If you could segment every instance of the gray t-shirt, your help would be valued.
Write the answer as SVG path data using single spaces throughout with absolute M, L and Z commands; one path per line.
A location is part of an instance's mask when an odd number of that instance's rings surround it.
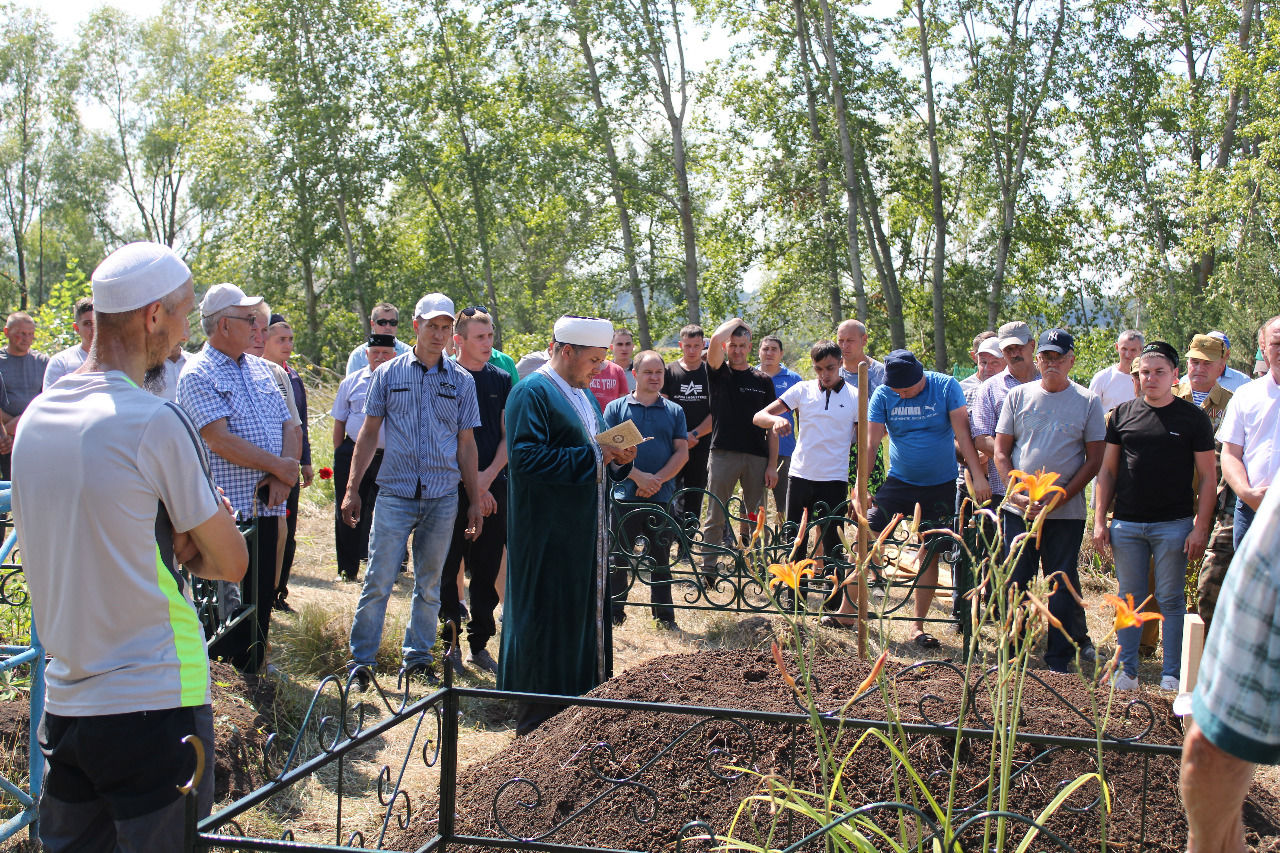
M 178 407 L 142 390 L 121 372 L 71 374 L 35 400 L 27 411 L 13 447 L 13 507 L 35 622 L 51 660 L 47 672 L 46 709 L 62 716 L 89 716 L 204 705 L 210 701 L 205 636 L 173 556 L 173 533 L 188 531 L 213 517 L 221 509 L 194 424 Z
M 3 378 L 7 394 L 3 410 L 10 415 L 21 415 L 33 399 L 42 391 L 44 374 L 49 361 L 49 356 L 32 350 L 23 356 L 12 356 L 6 349 L 0 349 L 0 378 Z
M 1012 459 L 1014 468 L 1030 474 L 1041 469 L 1060 474 L 1056 484 L 1064 487 L 1084 464 L 1086 442 L 1105 441 L 1106 429 L 1100 397 L 1074 382 L 1063 391 L 1049 393 L 1038 380 L 1009 389 L 1001 410 L 996 433 L 1014 436 Z M 1082 491 L 1066 502 L 1056 507 L 1050 517 L 1054 519 L 1081 520 L 1086 518 L 1085 496 Z M 1021 514 L 1019 510 L 1009 504 L 1008 509 Z

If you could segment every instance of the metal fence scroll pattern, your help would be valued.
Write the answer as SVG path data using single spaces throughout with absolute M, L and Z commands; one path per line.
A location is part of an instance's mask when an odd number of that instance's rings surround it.
M 28 782 L 25 786 L 0 776 L 0 803 L 16 802 L 20 811 L 0 824 L 0 842 L 10 838 L 26 827 L 30 827 L 30 836 L 34 841 L 38 828 L 38 804 L 45 761 L 39 748 L 37 723 L 43 710 L 45 687 L 45 654 L 39 640 L 35 623 L 29 612 L 29 600 L 20 564 L 10 562 L 16 547 L 16 534 L 11 525 L 0 549 L 0 607 L 8 610 L 8 624 L 17 626 L 25 622 L 30 625 L 26 643 L 21 643 L 21 637 L 5 638 L 16 642 L 0 645 L 0 673 L 16 674 L 25 671 L 29 680 Z M 11 508 L 11 491 L 9 482 L 0 482 L 0 513 L 8 513 Z

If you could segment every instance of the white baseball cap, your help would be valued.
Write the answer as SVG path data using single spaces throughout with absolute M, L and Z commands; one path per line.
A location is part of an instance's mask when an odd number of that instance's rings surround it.
M 201 317 L 209 317 L 229 307 L 244 307 L 255 306 L 263 301 L 263 296 L 249 297 L 238 287 L 229 283 L 220 283 L 211 287 L 206 294 L 201 304 Z
M 427 294 L 420 299 L 415 307 L 414 317 L 426 320 L 441 316 L 448 316 L 453 319 L 454 313 L 454 303 L 449 297 L 442 293 L 437 292 Z

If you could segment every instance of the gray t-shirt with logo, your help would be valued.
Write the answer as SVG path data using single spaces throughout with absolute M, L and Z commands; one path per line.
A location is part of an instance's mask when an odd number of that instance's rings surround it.
M 203 705 L 210 701 L 205 636 L 172 553 L 174 532 L 186 532 L 212 518 L 221 508 L 194 425 L 180 408 L 139 388 L 122 372 L 71 374 L 30 403 L 13 448 L 13 507 L 35 622 L 51 661 L 47 671 L 46 709 L 61 716 L 90 716 Z
M 1041 470 L 1060 474 L 1056 484 L 1064 487 L 1084 464 L 1086 442 L 1105 441 L 1106 429 L 1100 397 L 1072 381 L 1065 390 L 1049 393 L 1038 380 L 1010 388 L 1001 410 L 996 433 L 1014 436 L 1012 462 L 1015 469 L 1031 474 Z M 1051 514 L 1051 519 L 1082 520 L 1086 518 L 1085 496 L 1082 491 L 1066 502 L 1056 507 Z M 1020 515 L 1021 511 L 1010 504 L 1007 508 Z

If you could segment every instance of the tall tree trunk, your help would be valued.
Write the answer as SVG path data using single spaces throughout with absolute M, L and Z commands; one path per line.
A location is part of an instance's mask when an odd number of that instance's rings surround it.
M 440 28 L 441 43 L 453 97 L 454 114 L 464 151 L 464 158 L 468 179 L 472 192 L 473 206 L 477 227 L 477 238 L 481 252 L 483 273 L 489 310 L 494 322 L 494 347 L 500 349 L 502 344 L 502 327 L 492 269 L 490 239 L 485 201 L 481 188 L 479 172 L 471 139 L 467 131 L 461 95 L 444 20 L 437 7 L 436 15 Z
M 1034 95 L 1021 111 L 1021 115 L 1015 115 L 1017 96 L 1010 80 L 1010 92 L 1005 101 L 1005 136 L 1009 135 L 1017 122 L 1021 122 L 1017 142 L 1012 150 L 997 139 L 990 114 L 984 104 L 982 119 L 1000 189 L 1000 233 L 997 244 L 997 254 L 988 301 L 988 328 L 996 329 L 1003 300 L 1003 285 L 1016 217 L 1017 198 L 1023 179 L 1027 148 L 1052 78 L 1067 14 L 1065 0 L 1059 0 L 1057 20 L 1042 75 Z M 977 74 L 979 50 L 975 26 L 962 16 L 962 23 L 966 31 L 971 69 Z M 1020 26 L 1020 3 L 1013 3 L 1009 31 L 1015 38 Z
M 1224 127 L 1215 162 L 1218 171 L 1225 170 L 1229 164 L 1232 151 L 1235 144 L 1235 133 L 1241 98 L 1241 87 L 1237 84 L 1232 86 L 1229 92 L 1224 119 Z M 1238 33 L 1238 43 L 1241 53 L 1246 53 L 1249 47 L 1251 27 L 1254 11 L 1254 0 L 1244 0 L 1241 15 Z M 1201 257 L 1198 264 L 1196 283 L 1197 291 L 1202 293 L 1207 286 L 1216 264 L 1216 252 L 1211 246 Z
M 795 18 L 799 53 L 799 66 L 806 95 L 807 115 L 811 141 L 817 156 L 816 165 L 822 234 L 824 247 L 823 264 L 826 269 L 829 307 L 833 329 L 843 320 L 843 311 L 838 270 L 835 261 L 836 248 L 830 219 L 828 165 L 817 112 L 817 97 L 811 74 L 811 38 L 804 6 L 805 0 L 793 0 L 793 10 Z
M 847 199 L 846 227 L 850 268 L 854 289 L 857 318 L 865 324 L 867 320 L 867 302 L 860 253 L 858 230 L 858 208 L 861 203 L 859 182 L 850 131 L 840 67 L 835 51 L 833 22 L 828 0 L 818 0 L 824 21 L 822 44 L 833 96 L 833 104 L 836 115 L 843 163 L 843 174 Z
M 319 356 L 320 351 L 319 338 L 319 326 L 317 306 L 317 296 L 315 291 L 313 263 L 309 249 L 305 249 L 301 252 L 305 305 L 305 310 L 308 333 L 311 343 L 308 355 L 314 362 Z
M 346 190 L 340 190 L 337 197 L 336 206 L 340 228 L 342 232 L 345 252 L 354 296 L 354 307 L 361 320 L 362 325 L 368 332 L 367 321 L 368 307 L 365 302 L 363 289 L 360 285 L 358 270 L 359 263 L 346 210 Z
M 676 0 L 670 2 L 678 63 L 680 104 L 677 109 L 673 96 L 673 85 L 666 72 L 667 42 L 659 33 L 660 23 L 651 0 L 640 0 L 640 8 L 643 15 L 647 42 L 646 54 L 659 85 L 660 95 L 672 134 L 672 164 L 677 190 L 678 213 L 681 226 L 684 257 L 686 311 L 688 323 L 700 324 L 700 302 L 698 284 L 698 265 L 691 195 L 688 179 L 683 123 L 688 102 L 687 77 L 682 38 Z
M 604 147 L 614 201 L 618 214 L 630 290 L 636 314 L 637 330 L 642 349 L 651 349 L 653 345 L 642 286 L 638 270 L 630 215 L 620 178 L 620 169 L 604 104 L 594 56 L 589 42 L 587 28 L 579 0 L 568 0 L 580 46 L 586 64 L 596 115 L 597 131 Z
M 870 248 L 885 299 L 892 349 L 907 348 L 903 309 L 898 274 L 893 265 L 892 253 L 879 213 L 880 201 L 875 191 L 865 157 L 860 146 L 858 161 L 862 186 L 860 194 L 862 214 Z
M 945 249 L 947 221 L 944 207 L 940 159 L 937 137 L 936 114 L 928 31 L 923 0 L 916 0 L 915 7 L 919 30 L 919 38 L 926 105 L 926 125 L 930 158 L 931 201 L 934 236 L 934 253 L 932 267 L 932 294 L 934 363 L 936 371 L 945 372 L 948 366 L 946 339 L 946 321 L 944 305 Z

